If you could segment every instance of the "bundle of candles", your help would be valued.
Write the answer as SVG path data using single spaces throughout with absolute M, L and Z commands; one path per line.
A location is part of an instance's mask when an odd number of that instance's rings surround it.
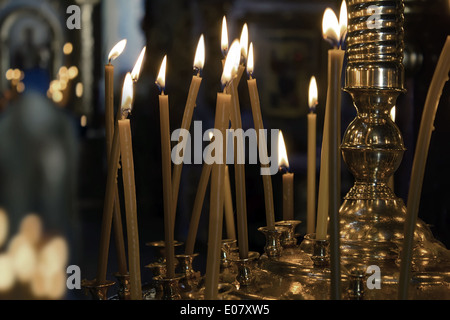
M 207 258 L 204 282 L 204 299 L 216 299 L 218 295 L 224 218 L 226 223 L 227 237 L 237 241 L 239 260 L 249 259 L 245 173 L 243 142 L 234 144 L 234 161 L 237 238 L 234 230 L 235 226 L 231 187 L 227 160 L 227 146 L 224 142 L 218 148 L 215 140 L 226 136 L 227 129 L 242 130 L 242 121 L 239 101 L 238 86 L 246 70 L 248 75 L 248 90 L 255 129 L 257 133 L 264 129 L 257 84 L 254 74 L 253 42 L 249 44 L 247 24 L 243 26 L 240 39 L 234 40 L 229 48 L 226 21 L 224 16 L 222 24 L 223 73 L 220 79 L 223 91 L 217 93 L 214 128 L 209 148 L 214 151 L 214 156 L 205 160 L 195 200 L 184 253 L 190 255 L 194 254 L 195 239 L 208 183 L 210 183 L 210 203 Z M 109 243 L 113 229 L 119 263 L 118 276 L 129 278 L 130 299 L 143 299 L 141 277 L 132 142 L 129 116 L 134 98 L 133 85 L 138 80 L 145 53 L 144 47 L 132 72 L 127 74 L 124 81 L 120 108 L 114 118 L 113 62 L 125 48 L 126 40 L 121 40 L 110 52 L 109 63 L 105 66 L 106 132 L 108 167 L 103 213 L 97 276 L 91 286 L 104 289 L 112 283 L 106 279 Z M 308 137 L 307 206 L 307 234 L 315 233 L 316 240 L 330 239 L 331 295 L 337 296 L 341 289 L 339 222 L 338 217 L 340 202 L 340 112 L 341 76 L 344 54 L 342 47 L 347 32 L 347 9 L 343 0 L 339 20 L 331 9 L 325 10 L 323 22 L 323 37 L 334 46 L 328 53 L 328 83 L 321 157 L 317 213 L 316 208 L 316 117 L 315 110 L 318 104 L 316 79 L 312 76 L 309 91 Z M 171 133 L 169 123 L 169 97 L 165 91 L 165 79 L 167 56 L 164 56 L 156 82 L 160 90 L 159 102 L 161 138 L 162 182 L 164 214 L 165 279 L 176 279 L 175 268 L 176 264 L 174 230 L 183 161 L 172 164 L 171 151 Z M 198 43 L 194 61 L 194 72 L 187 97 L 181 129 L 189 131 L 201 83 L 205 57 L 205 46 L 202 34 Z M 283 221 L 294 220 L 294 175 L 289 170 L 289 164 L 283 136 L 280 130 L 278 144 L 279 171 L 283 173 Z M 274 230 L 276 225 L 271 175 L 262 175 L 267 229 Z M 128 251 L 128 271 L 126 258 L 116 177 L 120 159 L 124 193 Z M 267 143 L 264 135 L 258 135 L 257 143 L 261 157 L 261 170 L 268 168 L 267 154 Z M 176 153 L 182 160 L 186 140 L 180 132 Z

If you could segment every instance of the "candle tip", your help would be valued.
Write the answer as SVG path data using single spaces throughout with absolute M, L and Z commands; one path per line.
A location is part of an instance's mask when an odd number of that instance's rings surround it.
M 165 85 L 166 69 L 167 59 L 167 55 L 165 55 L 161 64 L 160 70 L 157 78 L 156 82 L 155 82 L 159 88 L 162 94 L 163 92 L 164 94 Z

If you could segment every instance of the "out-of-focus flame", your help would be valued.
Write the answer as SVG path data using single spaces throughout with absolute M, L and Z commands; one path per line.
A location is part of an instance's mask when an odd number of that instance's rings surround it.
M 228 53 L 228 34 L 226 17 L 224 15 L 222 22 L 222 26 L 221 43 L 221 50 L 224 57 L 226 57 Z
M 36 214 L 29 214 L 23 218 L 21 222 L 19 230 L 20 234 L 24 235 L 30 242 L 31 244 L 36 245 L 40 240 L 42 236 L 43 232 L 43 227 L 41 218 Z
M 194 62 L 194 69 L 200 71 L 203 69 L 205 61 L 205 46 L 203 33 L 200 37 L 197 47 Z
M 166 68 L 167 59 L 167 55 L 165 55 L 162 62 L 156 82 L 162 93 L 163 91 L 164 93 L 165 86 Z
M 146 50 L 146 46 L 144 46 L 137 60 L 133 69 L 132 70 L 131 75 L 132 79 L 134 82 L 138 81 L 142 67 L 143 62 L 145 55 Z
M 318 91 L 317 84 L 316 80 L 314 76 L 312 76 L 310 81 L 309 90 L 308 104 L 310 109 L 314 109 L 318 103 Z
M 248 27 L 246 23 L 243 26 L 240 38 L 241 56 L 242 56 L 244 60 L 246 60 L 248 55 L 248 40 L 249 42 Z
M 340 29 L 338 20 L 333 10 L 329 8 L 327 8 L 324 13 L 323 17 L 322 26 L 323 35 L 324 39 L 330 42 L 334 47 L 338 47 L 339 45 Z
M 126 46 L 127 41 L 128 40 L 124 39 L 120 41 L 111 49 L 111 50 L 108 56 L 108 58 L 109 62 L 110 62 L 116 59 L 122 53 Z
M 339 35 L 341 44 L 345 39 L 346 34 L 347 32 L 347 19 L 348 21 L 347 10 L 346 2 L 347 1 L 343 0 L 341 4 L 339 22 L 340 33 Z
M 122 93 L 122 99 L 121 104 L 122 112 L 126 111 L 130 112 L 132 108 L 133 94 L 134 94 L 133 87 L 133 83 L 132 78 L 130 73 L 128 72 L 125 77 Z
M 281 169 L 283 167 L 287 169 L 289 168 L 289 164 L 286 147 L 282 132 L 280 129 L 278 139 L 278 165 Z
M 233 78 L 236 74 L 239 67 L 240 59 L 240 44 L 238 39 L 234 40 L 231 46 L 229 51 L 225 62 L 224 69 L 221 80 L 223 86 L 225 87 Z

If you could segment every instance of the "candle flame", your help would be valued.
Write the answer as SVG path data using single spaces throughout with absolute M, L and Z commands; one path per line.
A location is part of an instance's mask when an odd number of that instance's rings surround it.
M 138 81 L 140 75 L 141 69 L 145 55 L 146 50 L 146 46 L 142 49 L 140 54 L 133 69 L 131 73 L 132 80 L 136 82 L 137 81 Z
M 281 169 L 283 167 L 288 169 L 289 167 L 289 162 L 288 160 L 286 147 L 283 135 L 281 130 L 279 131 L 278 140 L 278 165 Z
M 204 38 L 203 33 L 200 37 L 197 48 L 194 61 L 194 69 L 198 70 L 199 71 L 203 69 L 205 60 L 205 49 Z
M 338 47 L 339 45 L 339 38 L 340 32 L 339 23 L 337 18 L 336 15 L 332 9 L 328 8 L 327 8 L 324 13 L 323 17 L 322 26 L 323 35 L 324 39 L 330 42 L 334 47 Z
M 253 44 L 251 41 L 249 48 L 247 63 L 247 71 L 248 75 L 252 76 L 254 67 L 254 61 L 253 48 Z
M 111 50 L 108 56 L 108 58 L 109 62 L 110 62 L 116 59 L 122 53 L 126 46 L 127 41 L 128 40 L 124 39 L 120 41 L 111 49 Z
M 248 27 L 246 23 L 245 23 L 242 30 L 240 39 L 241 55 L 243 57 L 243 61 L 247 59 L 248 51 L 248 40 L 249 42 Z
M 339 37 L 340 35 L 340 40 L 341 46 L 345 39 L 347 32 L 347 23 L 348 21 L 346 1 L 344 0 L 343 0 L 341 4 L 339 22 L 340 32 Z
M 238 40 L 237 39 L 233 41 L 233 42 L 227 55 L 221 80 L 223 86 L 225 86 L 232 80 L 234 76 L 236 76 L 240 61 L 240 44 Z
M 167 55 L 165 55 L 161 64 L 160 70 L 157 78 L 156 83 L 162 92 L 164 92 L 165 86 L 166 68 L 167 59 Z
M 391 109 L 390 114 L 390 116 L 393 122 L 395 122 L 396 118 L 396 108 L 395 106 Z
M 228 53 L 228 34 L 226 17 L 224 15 L 222 22 L 222 27 L 221 46 L 221 50 L 224 57 L 226 57 Z
M 314 76 L 312 76 L 310 81 L 309 90 L 309 99 L 308 97 L 309 108 L 313 110 L 318 103 L 318 93 L 317 84 L 316 80 Z
M 133 82 L 132 78 L 131 73 L 128 72 L 125 77 L 125 78 L 122 91 L 122 98 L 121 105 L 122 113 L 127 112 L 131 112 L 132 107 L 133 95 L 134 94 L 133 89 Z

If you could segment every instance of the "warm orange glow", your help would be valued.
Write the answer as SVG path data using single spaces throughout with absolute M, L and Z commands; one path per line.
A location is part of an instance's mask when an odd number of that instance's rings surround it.
M 131 73 L 132 80 L 136 82 L 139 78 L 143 62 L 145 55 L 146 50 L 146 46 L 145 45 L 143 49 L 142 49 L 140 54 Z
M 329 8 L 327 8 L 324 13 L 323 18 L 322 25 L 323 35 L 324 39 L 325 39 L 330 42 L 333 46 L 337 47 L 339 45 L 340 29 L 338 20 L 333 10 Z
M 43 232 L 43 227 L 41 218 L 36 214 L 29 214 L 22 219 L 20 226 L 19 232 L 23 235 L 29 240 L 31 244 L 35 245 L 39 244 L 38 243 L 41 239 Z
M 244 58 L 242 59 L 247 59 L 248 53 L 248 43 L 249 39 L 248 30 L 247 24 L 245 23 L 242 30 L 240 40 L 241 52 L 241 56 Z
M 10 290 L 11 290 L 14 285 L 15 281 L 15 274 L 13 265 L 12 260 L 8 254 L 0 254 L 0 292 L 6 292 Z
M 127 41 L 128 40 L 124 39 L 120 41 L 111 49 L 111 50 L 108 56 L 108 58 L 109 62 L 110 62 L 116 59 L 122 53 L 126 46 Z
M 68 75 L 70 80 L 71 80 L 77 77 L 79 72 L 77 67 L 75 66 L 71 66 L 68 70 Z
M 198 70 L 199 71 L 203 69 L 205 60 L 205 46 L 203 33 L 200 37 L 197 47 L 194 62 L 194 69 Z
M 343 0 L 341 5 L 340 12 L 339 22 L 340 32 L 339 37 L 340 35 L 340 40 L 341 44 L 344 40 L 347 32 L 347 19 L 348 21 L 347 10 L 346 2 L 347 1 Z
M 249 48 L 247 63 L 247 72 L 251 77 L 253 73 L 254 63 L 253 46 L 253 44 L 251 41 Z
M 167 59 L 167 55 L 165 55 L 162 62 L 156 82 L 162 93 L 163 91 L 164 93 L 165 85 L 166 69 Z
M 280 167 L 289 168 L 289 162 L 288 160 L 286 147 L 282 132 L 280 129 L 278 139 L 278 166 Z
M 126 111 L 130 112 L 132 108 L 133 94 L 134 94 L 133 89 L 133 83 L 132 78 L 130 73 L 127 73 L 124 81 L 122 93 L 122 100 L 121 105 L 122 111 Z
M 308 100 L 309 108 L 315 108 L 315 107 L 318 103 L 318 91 L 317 84 L 316 80 L 314 76 L 312 76 L 310 81 L 309 90 L 309 96 Z
M 68 42 L 64 44 L 63 48 L 63 52 L 66 56 L 67 55 L 71 54 L 73 50 L 73 46 L 72 43 Z
M 226 17 L 224 15 L 222 22 L 222 26 L 221 45 L 221 50 L 224 57 L 226 57 L 228 53 L 228 34 Z
M 240 57 L 240 44 L 238 40 L 236 40 L 238 39 L 234 40 L 231 46 L 229 51 L 225 62 L 224 69 L 221 80 L 223 86 L 226 86 L 233 78 L 236 74 L 239 67 Z

